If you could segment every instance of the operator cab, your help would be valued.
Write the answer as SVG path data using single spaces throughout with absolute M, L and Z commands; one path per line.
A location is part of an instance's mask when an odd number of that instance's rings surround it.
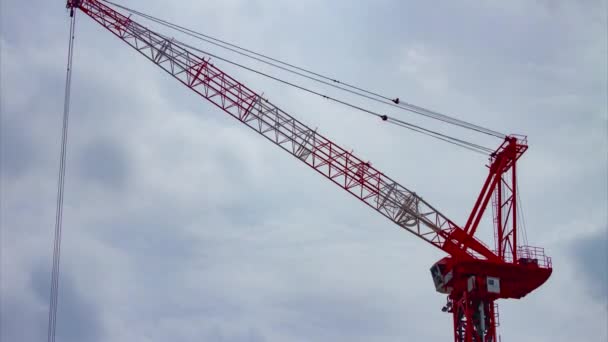
M 445 294 L 451 293 L 452 287 L 447 285 L 453 279 L 453 273 L 450 268 L 448 271 L 449 256 L 440 260 L 433 265 L 430 269 L 434 284 L 437 292 Z

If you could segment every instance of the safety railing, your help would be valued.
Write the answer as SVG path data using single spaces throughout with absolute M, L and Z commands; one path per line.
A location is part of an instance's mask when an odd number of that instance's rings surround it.
M 537 266 L 541 268 L 552 268 L 552 261 L 551 257 L 545 255 L 544 248 L 531 246 L 519 246 L 517 249 L 517 264 L 522 265 L 530 265 Z M 513 263 L 512 255 L 509 254 L 504 257 L 505 262 Z

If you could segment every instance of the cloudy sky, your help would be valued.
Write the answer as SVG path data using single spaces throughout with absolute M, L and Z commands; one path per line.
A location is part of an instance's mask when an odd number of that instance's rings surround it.
M 57 335 L 57 341 L 218 341 L 222 342 L 321 341 L 450 341 L 452 317 L 439 311 L 446 299 L 434 291 L 428 268 L 444 254 L 402 230 L 183 87 L 87 17 L 78 16 L 67 169 Z M 120 0 L 121 3 L 333 77 L 507 133 L 521 133 L 529 136 L 530 150 L 520 162 L 519 177 L 529 244 L 543 246 L 553 258 L 555 273 L 545 286 L 522 300 L 500 303 L 502 341 L 606 341 L 608 337 L 608 206 L 607 21 L 604 1 L 444 1 L 423 3 L 393 0 L 363 1 L 200 1 Z M 8 342 L 43 341 L 46 337 L 56 185 L 69 18 L 61 1 L 28 1 L 6 0 L 0 2 L 1 112 L 1 189 L 0 340 Z M 485 177 L 485 157 L 381 122 L 219 62 L 215 63 L 318 131 L 355 152 L 423 197 L 456 222 L 463 224 Z M 352 98 L 361 105 L 494 147 L 500 142 Z M 491 238 L 491 225 L 486 221 L 480 236 Z

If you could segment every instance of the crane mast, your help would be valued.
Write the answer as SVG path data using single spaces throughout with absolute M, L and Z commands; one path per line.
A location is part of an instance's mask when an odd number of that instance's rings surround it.
M 266 99 L 215 66 L 210 57 L 203 55 L 195 48 L 149 29 L 100 0 L 67 0 L 67 8 L 80 10 L 187 87 L 313 169 L 400 227 L 449 254 L 430 269 L 437 291 L 449 295 L 445 310 L 453 313 L 455 342 L 496 342 L 496 324 L 494 301 L 499 298 L 521 298 L 538 287 L 547 280 L 552 270 L 551 261 L 541 249 L 517 245 L 516 196 L 516 162 L 527 148 L 525 139 L 514 136 L 506 137 L 502 145 L 491 155 L 490 172 L 466 225 L 461 228 L 415 193 L 384 174 L 366 161 L 307 126 Z M 491 199 L 493 207 L 497 251 L 493 251 L 473 235 Z

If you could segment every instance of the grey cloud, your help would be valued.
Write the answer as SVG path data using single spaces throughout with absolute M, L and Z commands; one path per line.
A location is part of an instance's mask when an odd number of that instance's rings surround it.
M 151 277 L 160 276 L 159 271 L 172 273 L 185 267 L 189 259 L 194 255 L 196 250 L 204 250 L 205 246 L 198 244 L 185 232 L 175 228 L 185 226 L 194 220 L 193 213 L 179 213 L 171 204 L 167 204 L 151 207 L 145 206 L 138 208 L 128 208 L 129 216 L 120 215 L 109 219 L 103 218 L 93 223 L 93 234 L 102 241 L 118 248 L 128 250 L 141 267 L 142 271 L 149 271 Z M 214 229 L 202 223 L 199 229 Z M 166 278 L 167 274 L 163 274 L 162 281 L 171 281 Z
M 4 341 L 40 341 L 47 338 L 46 332 L 48 317 L 48 312 L 44 306 L 28 306 L 24 300 L 14 296 L 7 296 L 3 295 L 0 310 L 1 319 L 0 320 L 0 338 Z
M 28 132 L 27 128 L 22 126 L 16 118 L 7 118 L 4 114 L 0 120 L 0 174 L 4 177 L 11 179 L 15 178 L 30 170 L 36 163 L 39 152 L 31 142 L 31 136 L 28 136 Z
M 2 318 L 0 322 L 1 329 L 0 336 L 3 341 L 39 341 L 46 340 L 48 315 L 47 307 L 49 299 L 50 287 L 50 276 L 47 265 L 41 265 L 31 270 L 28 288 L 23 290 L 31 290 L 33 295 L 32 299 L 18 296 L 1 296 L 0 314 Z M 69 342 L 94 342 L 103 340 L 102 323 L 97 308 L 88 301 L 85 294 L 75 285 L 73 276 L 68 270 L 64 269 L 60 277 L 60 284 L 59 302 L 57 315 L 58 319 L 56 336 L 58 340 Z
M 103 336 L 102 324 L 96 306 L 89 302 L 85 294 L 80 292 L 85 290 L 77 287 L 74 282 L 74 275 L 64 268 L 64 272 L 60 276 L 60 287 L 59 296 L 61 300 L 58 305 L 57 318 L 58 316 L 57 331 L 56 338 L 61 341 L 72 342 L 89 341 L 87 342 L 103 341 Z M 50 289 L 50 274 L 42 268 L 40 268 L 33 272 L 31 277 L 32 287 L 36 296 L 42 304 L 48 301 Z
M 248 331 L 242 332 L 225 331 L 225 330 L 218 327 L 214 327 L 206 334 L 205 339 L 210 341 L 225 342 L 264 342 L 268 340 L 257 330 L 253 328 L 249 329 Z
M 603 302 L 608 307 L 608 229 L 600 229 L 595 234 L 584 237 L 577 240 L 572 243 L 572 253 L 579 271 L 578 273 L 585 277 L 588 291 L 591 296 Z
M 281 303 L 281 307 L 285 312 L 285 316 L 281 319 L 284 324 L 282 328 L 290 333 L 290 335 L 298 336 L 306 340 L 333 340 L 352 339 L 359 340 L 372 339 L 376 336 L 387 334 L 395 328 L 390 326 L 394 322 L 390 317 L 391 313 L 380 309 L 370 300 L 333 292 L 322 294 L 304 293 L 289 299 L 285 303 Z
M 117 146 L 117 142 L 113 142 L 108 140 L 98 140 L 88 144 L 79 152 L 78 161 L 80 174 L 84 182 L 93 182 L 103 186 L 109 186 L 116 189 L 124 188 L 127 184 L 131 175 L 129 168 L 129 158 L 124 149 Z

